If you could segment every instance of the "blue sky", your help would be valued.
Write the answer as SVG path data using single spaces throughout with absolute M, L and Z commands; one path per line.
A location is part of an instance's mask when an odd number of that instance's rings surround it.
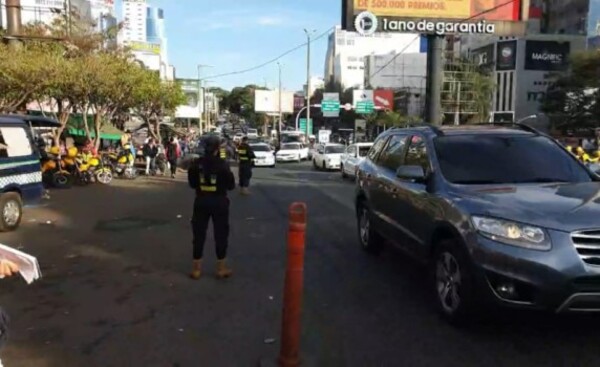
M 177 78 L 197 78 L 197 64 L 206 64 L 214 66 L 203 70 L 206 76 L 220 74 L 249 68 L 262 63 L 277 56 L 287 50 L 307 40 L 303 28 L 314 30 L 319 34 L 340 23 L 341 4 L 340 0 L 148 0 L 149 4 L 163 8 L 168 39 L 169 62 L 175 66 Z M 273 87 L 277 86 L 278 70 L 275 63 L 261 69 L 244 74 L 219 78 L 208 78 L 215 81 L 209 85 L 230 89 L 235 86 L 253 83 Z M 284 57 L 281 61 L 283 68 L 282 84 L 285 89 L 300 90 L 306 78 L 306 47 Z M 327 37 L 314 42 L 312 49 L 311 66 L 313 75 L 323 75 Z

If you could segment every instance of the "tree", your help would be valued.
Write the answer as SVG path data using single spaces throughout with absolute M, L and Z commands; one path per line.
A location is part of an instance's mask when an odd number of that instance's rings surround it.
M 160 124 L 165 116 L 174 114 L 177 107 L 186 103 L 187 99 L 182 89 L 180 84 L 168 81 L 162 81 L 157 74 L 141 68 L 137 72 L 138 74 L 136 80 L 137 85 L 134 89 L 133 94 L 133 111 L 137 115 L 147 124 L 149 132 L 152 137 L 160 141 L 160 134 L 159 132 Z
M 571 70 L 569 74 L 554 75 L 555 81 L 548 89 L 542 102 L 542 111 L 548 115 L 555 128 L 564 128 L 568 127 L 587 128 L 600 126 L 597 117 L 600 113 L 600 58 L 600 53 L 596 51 L 588 51 L 572 55 L 571 61 Z
M 50 81 L 57 71 L 55 63 L 57 54 L 49 53 L 47 49 L 27 45 L 17 48 L 10 48 L 4 44 L 0 44 L 0 112 L 11 113 L 16 111 L 25 105 L 48 86 Z
M 265 121 L 265 114 L 255 112 L 255 90 L 266 90 L 266 88 L 255 85 L 246 85 L 245 87 L 234 87 L 224 100 L 223 105 L 227 107 L 226 109 L 232 113 L 237 114 L 244 118 L 249 122 L 253 123 L 256 126 L 260 126 L 262 121 Z
M 402 127 L 407 125 L 409 121 L 407 117 L 398 112 L 391 111 L 387 111 L 379 117 L 377 121 L 380 126 L 388 127 Z

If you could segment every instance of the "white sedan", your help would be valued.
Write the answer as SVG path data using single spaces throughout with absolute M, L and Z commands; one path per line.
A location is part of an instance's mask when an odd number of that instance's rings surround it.
M 316 154 L 313 155 L 313 164 L 315 168 L 324 170 L 339 169 L 341 165 L 341 158 L 345 151 L 345 146 L 340 144 L 322 144 L 317 147 Z
M 308 159 L 308 148 L 300 143 L 284 143 L 276 154 L 276 160 L 279 162 L 290 162 L 292 161 L 299 162 L 305 159 Z
M 355 177 L 357 167 L 364 159 L 368 153 L 373 144 L 374 143 L 357 143 L 351 145 L 347 147 L 346 152 L 342 155 L 340 171 L 341 171 L 342 178 L 351 177 Z
M 275 167 L 275 153 L 268 144 L 262 143 L 256 144 L 250 144 L 250 146 L 254 152 L 255 156 L 254 162 L 254 166 L 259 167 Z

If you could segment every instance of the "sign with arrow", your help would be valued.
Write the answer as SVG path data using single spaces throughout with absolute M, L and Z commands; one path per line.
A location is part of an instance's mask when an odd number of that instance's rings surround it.
M 392 111 L 394 108 L 394 92 L 391 90 L 382 89 L 378 89 L 374 91 L 374 100 L 375 108 L 379 109 Z

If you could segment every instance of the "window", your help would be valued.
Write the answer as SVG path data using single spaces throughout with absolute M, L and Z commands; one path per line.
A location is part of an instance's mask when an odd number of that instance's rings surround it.
M 33 154 L 31 143 L 25 129 L 21 127 L 2 127 L 0 130 L 0 158 L 18 157 L 27 156 Z
M 358 149 L 358 157 L 366 157 L 370 149 L 370 147 L 368 146 L 360 146 Z
M 302 145 L 293 143 L 291 144 L 282 144 L 281 149 L 284 150 L 300 150 Z
M 410 143 L 404 164 L 408 166 L 421 166 L 427 174 L 430 170 L 430 166 L 429 157 L 425 141 L 422 137 L 418 136 L 413 136 Z
M 256 144 L 258 145 L 251 145 L 251 148 L 256 152 L 269 152 L 271 151 L 269 147 L 269 146 L 261 144 Z
M 383 148 L 384 147 L 387 140 L 387 138 L 378 138 L 375 142 L 374 144 L 369 151 L 368 155 L 368 159 L 372 161 L 374 161 L 377 156 Z
M 504 136 L 477 136 L 475 140 L 473 136 L 451 136 L 439 137 L 434 140 L 434 144 L 442 175 L 450 182 L 458 184 L 500 184 L 523 183 L 564 182 L 588 182 L 592 181 L 588 172 L 576 162 L 575 158 L 561 149 L 551 140 L 542 136 L 526 135 Z
M 396 171 L 403 161 L 406 143 L 407 141 L 407 135 L 393 135 L 390 140 L 388 144 L 384 151 L 380 155 L 377 163 L 382 166 L 391 170 Z
M 346 148 L 342 145 L 333 145 L 325 147 L 325 154 L 343 154 L 345 149 Z

